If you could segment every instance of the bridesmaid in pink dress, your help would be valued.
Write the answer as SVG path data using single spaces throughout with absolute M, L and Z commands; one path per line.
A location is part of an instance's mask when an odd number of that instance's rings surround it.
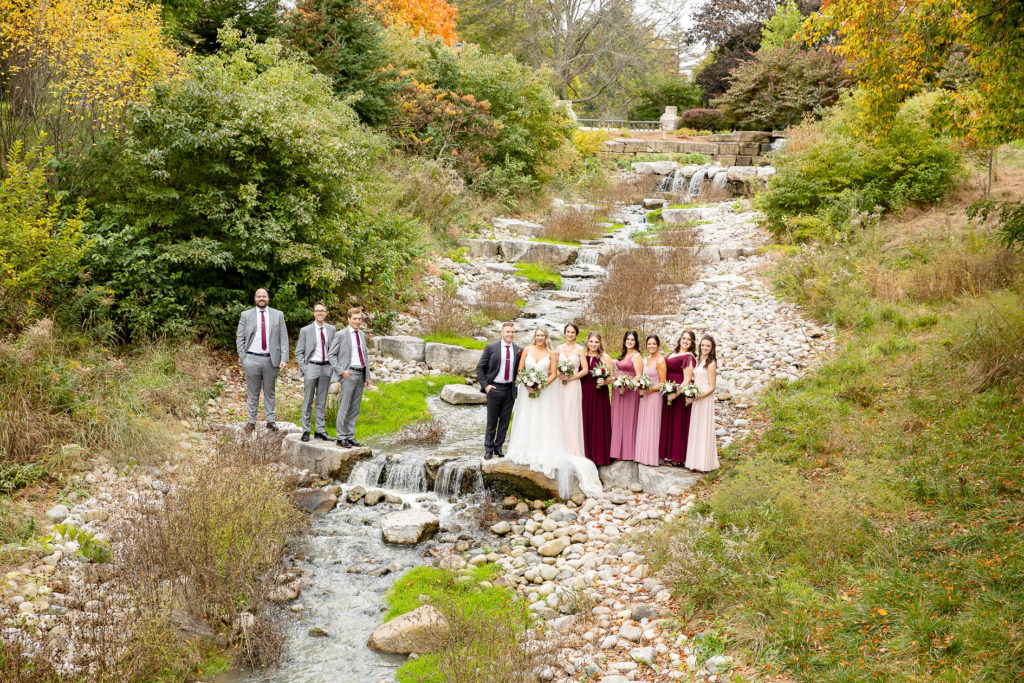
M 693 399 L 686 399 L 691 405 L 690 427 L 688 436 L 685 465 L 688 469 L 705 472 L 719 468 L 716 445 L 714 410 L 717 362 L 714 338 L 705 334 L 700 343 L 698 361 L 693 373 L 693 382 L 701 389 L 701 394 Z
M 637 416 L 640 396 L 636 391 L 626 391 L 622 393 L 613 387 L 611 391 L 611 414 L 612 428 L 610 452 L 611 459 L 634 460 Z M 615 362 L 614 375 L 635 376 L 643 372 L 643 359 L 638 349 L 638 332 L 631 330 L 625 333 L 620 358 Z
M 562 382 L 562 389 L 560 394 L 562 417 L 567 448 L 574 456 L 585 457 L 585 448 L 583 422 L 581 378 L 588 373 L 587 362 L 584 356 L 585 349 L 576 342 L 579 331 L 575 323 L 567 323 L 563 331 L 567 342 L 557 347 L 557 362 L 567 359 L 575 360 L 576 372 L 568 376 L 558 373 L 558 380 Z
M 651 335 L 646 340 L 648 356 L 643 370 L 653 385 L 650 389 L 640 391 L 635 448 L 635 458 L 638 463 L 649 466 L 657 466 L 659 462 L 659 447 L 661 428 L 661 417 L 664 400 L 659 390 L 666 380 L 667 369 L 665 361 L 661 353 L 659 336 Z

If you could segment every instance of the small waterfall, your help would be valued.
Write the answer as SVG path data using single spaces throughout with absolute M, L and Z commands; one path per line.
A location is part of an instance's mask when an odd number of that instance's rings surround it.
M 377 457 L 356 463 L 347 480 L 348 484 L 361 486 L 365 488 L 374 488 L 379 486 L 386 461 L 385 457 Z
M 577 265 L 597 265 L 600 252 L 599 249 L 579 249 L 576 262 Z
M 424 492 L 428 490 L 428 482 L 424 462 L 401 462 L 392 460 L 387 463 L 384 485 L 385 489 L 414 492 Z
M 706 171 L 702 168 L 694 173 L 690 181 L 688 188 L 688 194 L 691 196 L 695 196 L 699 194 L 704 178 L 705 180 Z
M 688 189 L 688 181 L 681 169 L 674 172 L 673 179 L 669 191 L 675 193 L 680 193 Z
M 777 138 L 770 143 L 770 151 L 773 152 L 777 151 L 784 150 L 786 146 L 787 140 L 786 138 Z
M 444 462 L 438 471 L 434 489 L 437 494 L 442 497 L 458 496 L 469 493 L 477 493 L 482 491 L 484 484 L 482 474 L 478 464 L 455 461 Z
M 716 188 L 726 189 L 728 180 L 728 172 L 723 170 L 715 174 L 712 180 L 712 185 Z
M 579 292 L 583 293 L 588 292 L 592 289 L 596 283 L 593 279 L 585 278 L 564 278 L 563 276 L 561 290 L 571 292 Z

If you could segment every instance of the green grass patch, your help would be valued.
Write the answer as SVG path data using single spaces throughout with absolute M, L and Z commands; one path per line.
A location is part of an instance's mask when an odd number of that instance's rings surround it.
M 545 238 L 534 237 L 529 241 L 560 245 L 569 246 L 579 246 L 580 242 L 578 241 L 565 241 L 553 239 Z
M 710 614 L 709 624 L 730 649 L 745 651 L 771 669 L 780 665 L 799 679 L 821 681 L 882 680 L 1012 681 L 1023 677 L 1024 571 L 1024 491 L 1020 455 L 1024 450 L 1024 359 L 1019 351 L 1024 328 L 1022 285 L 929 306 L 875 294 L 879 262 L 894 256 L 876 248 L 877 236 L 866 232 L 860 242 L 792 257 L 775 272 L 780 290 L 846 330 L 842 350 L 803 381 L 773 386 L 756 412 L 768 428 L 756 438 L 727 449 L 709 495 L 695 510 L 701 514 L 669 525 L 648 542 L 652 556 L 689 613 Z M 927 252 L 946 248 L 950 236 L 938 231 L 935 241 L 914 246 Z
M 479 340 L 469 337 L 453 335 L 434 334 L 425 336 L 423 341 L 461 346 L 468 349 L 483 349 L 488 342 Z
M 548 264 L 536 263 L 517 263 L 515 266 L 517 274 L 530 280 L 538 283 L 543 289 L 561 289 L 561 277 L 556 268 Z
M 409 425 L 431 419 L 425 399 L 439 394 L 442 387 L 448 384 L 463 384 L 466 379 L 453 375 L 442 375 L 433 377 L 419 377 L 402 381 L 379 384 L 377 391 L 364 391 L 361 410 L 357 423 L 355 438 L 359 440 L 396 432 Z M 328 396 L 326 428 L 329 436 L 336 437 L 335 420 L 338 408 L 337 394 L 332 394 Z M 284 419 L 299 424 L 301 419 L 301 403 L 289 404 L 284 412 Z

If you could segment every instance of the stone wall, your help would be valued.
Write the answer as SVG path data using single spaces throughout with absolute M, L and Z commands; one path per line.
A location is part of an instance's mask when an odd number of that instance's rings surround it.
M 709 155 L 713 163 L 720 166 L 755 166 L 766 165 L 770 163 L 766 155 L 770 150 L 773 139 L 779 136 L 774 133 L 755 131 L 740 131 L 727 134 L 715 134 L 688 141 L 632 138 L 619 138 L 606 141 L 602 149 L 598 150 L 597 155 L 605 158 L 628 157 L 657 153 L 699 153 Z

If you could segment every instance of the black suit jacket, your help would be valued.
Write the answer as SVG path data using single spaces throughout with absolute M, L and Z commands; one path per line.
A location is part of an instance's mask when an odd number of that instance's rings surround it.
M 502 358 L 501 359 L 503 341 L 499 340 L 486 345 L 477 366 L 477 375 L 482 393 L 497 376 L 501 368 Z M 512 347 L 512 382 L 517 378 L 518 364 L 523 349 L 513 342 Z

